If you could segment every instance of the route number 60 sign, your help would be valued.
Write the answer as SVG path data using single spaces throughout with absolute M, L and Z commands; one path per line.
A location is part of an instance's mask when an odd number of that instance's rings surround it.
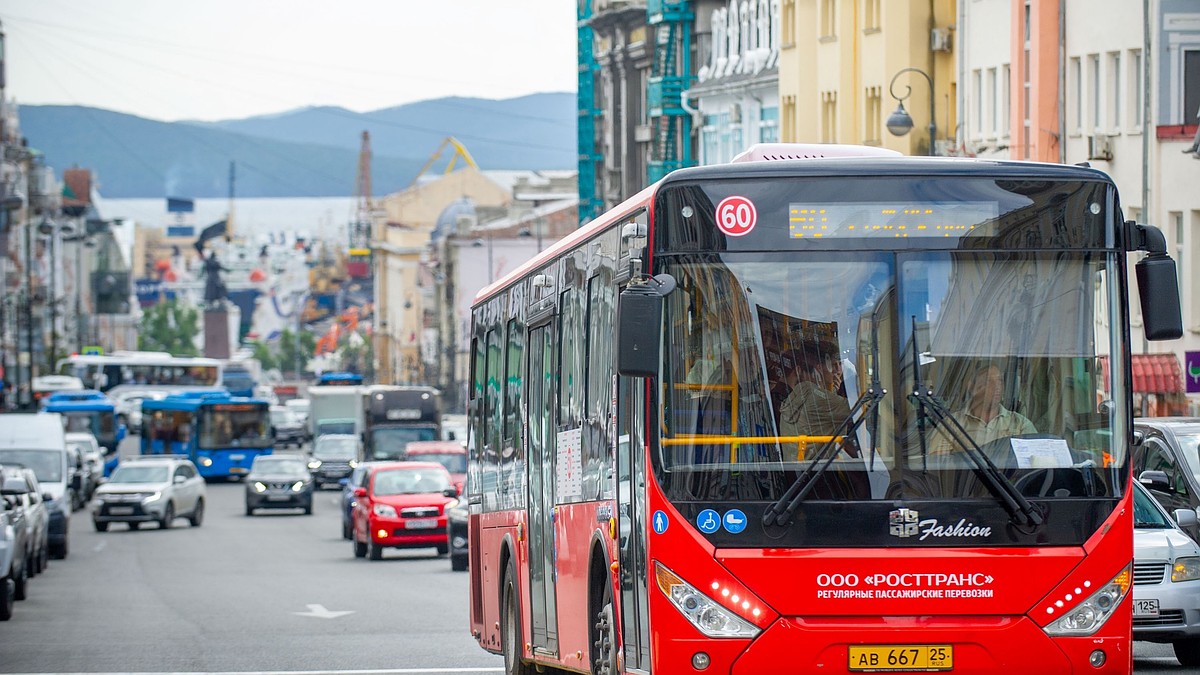
M 757 212 L 753 203 L 747 198 L 735 195 L 727 197 L 718 204 L 716 210 L 716 219 L 718 228 L 728 236 L 737 237 L 746 235 L 755 227 L 757 220 Z

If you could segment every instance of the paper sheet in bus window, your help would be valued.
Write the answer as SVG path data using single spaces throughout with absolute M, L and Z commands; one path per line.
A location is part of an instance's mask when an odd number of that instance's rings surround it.
M 1067 444 L 1065 440 L 1060 438 L 1039 438 L 1033 439 L 1011 438 L 1011 443 L 1019 468 L 1029 469 L 1044 468 L 1068 468 L 1073 466 L 1074 462 Z

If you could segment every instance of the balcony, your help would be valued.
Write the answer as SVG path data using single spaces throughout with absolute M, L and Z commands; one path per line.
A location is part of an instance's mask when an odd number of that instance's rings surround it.
M 682 116 L 687 114 L 681 104 L 681 96 L 686 86 L 687 76 L 662 76 L 649 78 L 647 86 L 647 102 L 649 117 Z
M 668 21 L 684 21 L 691 18 L 687 0 L 647 0 L 647 11 L 648 23 L 652 25 Z

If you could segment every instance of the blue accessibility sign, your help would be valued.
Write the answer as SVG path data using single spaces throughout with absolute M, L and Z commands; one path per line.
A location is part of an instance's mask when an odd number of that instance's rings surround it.
M 662 534 L 666 532 L 669 526 L 669 520 L 666 515 L 662 510 L 657 510 L 653 515 L 653 528 L 656 534 Z
M 717 531 L 721 526 L 721 517 L 715 510 L 709 509 L 704 509 L 697 517 L 697 527 L 702 533 L 711 534 Z
M 747 523 L 747 519 L 744 513 L 738 509 L 731 509 L 725 513 L 722 523 L 725 529 L 732 534 L 738 534 L 745 530 Z

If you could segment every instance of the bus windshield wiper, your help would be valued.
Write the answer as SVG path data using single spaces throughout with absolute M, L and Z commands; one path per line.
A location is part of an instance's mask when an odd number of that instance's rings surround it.
M 907 399 L 917 408 L 923 467 L 926 459 L 927 445 L 925 435 L 925 420 L 929 416 L 948 438 L 961 447 L 973 470 L 990 492 L 999 500 L 1015 523 L 1036 527 L 1044 523 L 1044 515 L 1039 509 L 1030 503 L 996 466 L 984 451 L 976 443 L 942 400 L 934 394 L 931 387 L 925 387 L 920 376 L 920 362 L 917 344 L 916 319 L 914 315 L 912 336 L 913 352 L 914 389 Z
M 817 484 L 817 478 L 822 475 L 836 457 L 846 438 L 852 438 L 860 427 L 870 416 L 874 427 L 869 429 L 871 438 L 871 450 L 870 465 L 873 470 L 876 457 L 876 440 L 878 424 L 877 410 L 880 403 L 887 393 L 879 381 L 878 355 L 877 308 L 871 317 L 872 379 L 870 386 L 850 408 L 850 414 L 840 422 L 829 438 L 814 454 L 811 461 L 781 497 L 767 509 L 763 517 L 764 526 L 787 524 L 798 507 Z
M 780 499 L 769 507 L 763 517 L 763 524 L 767 526 L 774 524 L 786 525 L 797 508 L 817 483 L 816 479 L 822 475 L 835 458 L 842 445 L 855 434 L 857 430 L 876 409 L 888 392 L 880 387 L 876 377 L 871 386 L 851 407 L 851 412 L 838 426 L 813 456 L 812 460 L 804 469 Z M 874 454 L 874 440 L 872 440 L 872 457 Z

